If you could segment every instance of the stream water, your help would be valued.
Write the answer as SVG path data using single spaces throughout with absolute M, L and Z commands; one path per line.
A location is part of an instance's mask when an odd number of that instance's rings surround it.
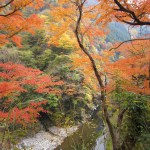
M 94 120 L 87 122 L 81 126 L 79 128 L 74 134 L 66 138 L 62 144 L 54 150 L 105 150 L 104 137 L 103 133 L 102 135 L 103 128 L 103 124 L 101 119 L 96 119 L 96 121 Z

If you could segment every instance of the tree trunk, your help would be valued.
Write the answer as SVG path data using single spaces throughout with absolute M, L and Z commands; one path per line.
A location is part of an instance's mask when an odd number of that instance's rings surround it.
M 82 18 L 83 5 L 86 0 L 81 4 L 77 3 L 77 8 L 79 15 L 78 13 L 77 23 L 76 21 L 75 35 L 80 48 L 81 48 L 81 49 L 86 55 L 89 59 L 91 63 L 94 73 L 99 85 L 100 89 L 101 97 L 100 95 L 100 100 L 102 103 L 102 107 L 104 118 L 108 126 L 109 131 L 112 141 L 113 146 L 113 150 L 121 150 L 119 149 L 118 149 L 118 145 L 119 141 L 116 138 L 116 137 L 113 126 L 110 121 L 109 115 L 106 104 L 106 98 L 105 87 L 103 82 L 102 77 L 99 72 L 98 70 L 95 62 L 91 55 L 86 48 L 82 42 L 83 40 L 82 41 L 83 36 L 81 34 L 79 30 L 80 30 L 80 25 Z

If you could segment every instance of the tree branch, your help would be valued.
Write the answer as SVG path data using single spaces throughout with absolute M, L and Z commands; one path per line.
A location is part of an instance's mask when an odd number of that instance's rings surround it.
M 79 45 L 79 46 L 81 49 L 88 57 L 91 63 L 92 67 L 94 71 L 94 73 L 101 89 L 101 94 L 102 108 L 106 122 L 108 126 L 109 130 L 113 143 L 113 147 L 116 147 L 116 140 L 115 136 L 114 129 L 111 123 L 108 112 L 105 99 L 105 91 L 104 86 L 101 75 L 100 75 L 95 62 L 91 55 L 90 54 L 87 50 L 85 46 L 83 44 L 80 38 L 80 32 L 79 34 L 80 25 L 82 18 L 83 10 L 83 6 L 81 3 L 78 7 L 77 5 L 78 9 L 78 11 L 79 15 L 77 19 L 76 27 L 74 33 L 75 31 L 75 35 L 77 39 L 77 41 Z
M 109 49 L 109 51 L 117 49 L 122 45 L 129 42 L 135 41 L 146 40 L 150 40 L 150 38 L 146 38 L 142 39 L 138 38 L 140 39 L 132 39 L 125 41 L 122 42 L 116 47 Z
M 121 21 L 127 24 L 134 25 L 150 25 L 150 22 L 148 21 L 142 21 L 139 19 L 140 18 L 138 17 L 142 15 L 137 16 L 136 15 L 135 13 L 128 8 L 126 8 L 122 5 L 121 4 L 118 0 L 114 0 L 115 4 L 120 8 L 118 9 L 114 9 L 117 11 L 125 12 L 129 14 L 130 18 L 134 21 L 133 22 L 129 22 L 125 20 L 123 20 Z M 143 15 L 143 12 L 140 13 Z
M 128 108 L 124 109 L 119 113 L 117 121 L 117 127 L 120 127 L 121 126 L 124 115 L 127 110 L 127 109 Z
M 0 9 L 3 8 L 7 7 L 7 6 L 13 2 L 15 0 L 10 0 L 9 2 L 1 6 L 0 5 Z
M 7 17 L 11 15 L 20 10 L 20 8 L 16 9 L 16 7 L 13 11 L 6 14 L 0 14 L 0 16 L 5 17 Z
M 15 7 L 12 11 L 4 14 L 0 14 L 0 16 L 2 16 L 2 17 L 7 17 L 13 14 L 16 12 L 23 9 L 25 7 L 32 3 L 32 1 L 29 1 L 28 3 L 23 5 L 23 6 L 21 6 L 18 8 L 14 6 Z M 12 3 L 14 0 L 11 0 L 9 3 Z M 5 5 L 2 6 L 0 7 L 4 7 Z M 8 5 L 9 5 L 9 4 Z M 6 6 L 7 6 L 7 5 Z

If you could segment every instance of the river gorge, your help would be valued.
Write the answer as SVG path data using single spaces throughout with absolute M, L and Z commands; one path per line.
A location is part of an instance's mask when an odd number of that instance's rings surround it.
M 49 128 L 50 133 L 43 130 L 41 130 L 33 136 L 24 138 L 18 145 L 17 147 L 20 149 L 26 148 L 24 149 L 29 150 L 75 150 L 105 150 L 105 137 L 103 131 L 103 124 L 101 119 L 98 119 L 98 121 L 96 120 L 91 120 L 79 125 L 70 127 L 62 128 L 54 126 Z

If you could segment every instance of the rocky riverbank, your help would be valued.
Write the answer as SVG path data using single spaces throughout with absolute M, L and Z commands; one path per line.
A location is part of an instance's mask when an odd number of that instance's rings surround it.
M 75 132 L 77 131 L 78 127 L 79 126 L 75 126 L 66 128 L 61 128 L 54 126 L 52 127 L 50 127 L 49 130 L 51 132 L 46 132 L 42 130 L 37 133 L 32 137 L 28 137 L 23 139 L 17 146 L 19 149 L 34 150 L 53 150 L 63 142 L 65 138 L 69 136 Z

